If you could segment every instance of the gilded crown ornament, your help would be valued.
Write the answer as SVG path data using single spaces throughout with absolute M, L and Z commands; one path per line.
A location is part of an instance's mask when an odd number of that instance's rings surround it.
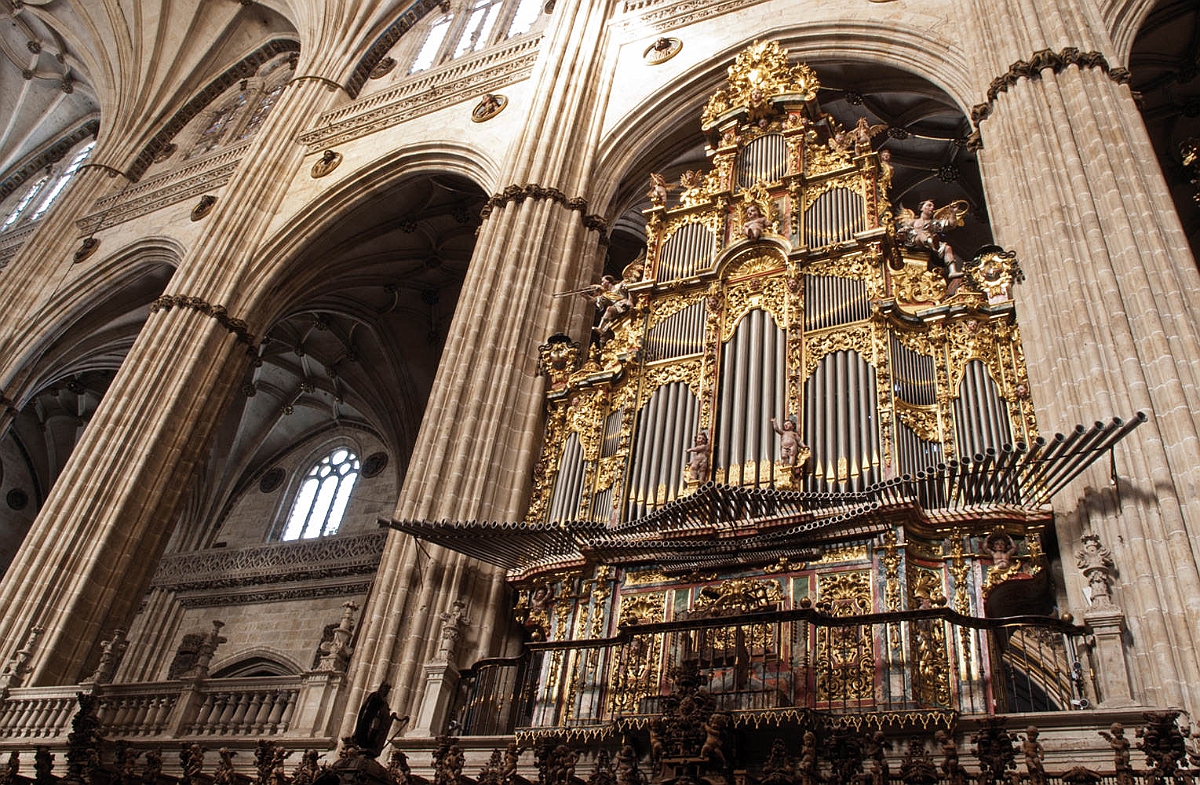
M 728 70 L 727 86 L 714 94 L 706 106 L 701 118 L 702 127 L 708 129 L 718 117 L 735 108 L 748 107 L 752 112 L 777 95 L 796 95 L 806 101 L 815 99 L 820 86 L 816 73 L 805 64 L 791 65 L 786 52 L 774 41 L 756 42 L 739 54 L 735 62 Z

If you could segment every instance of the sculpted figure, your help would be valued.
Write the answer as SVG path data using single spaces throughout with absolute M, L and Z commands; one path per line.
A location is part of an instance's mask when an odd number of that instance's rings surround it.
M 391 711 L 387 701 L 391 685 L 384 681 L 377 690 L 369 694 L 360 708 L 353 733 L 350 740 L 361 749 L 364 756 L 374 758 L 378 756 L 388 741 L 393 720 L 407 721 L 407 718 L 401 718 Z
M 699 755 L 715 767 L 723 769 L 726 765 L 726 760 L 723 750 L 723 732 L 728 720 L 725 715 L 717 713 L 710 716 L 709 720 L 702 725 L 706 734 L 706 738 Z
M 1107 740 L 1113 752 L 1114 758 L 1114 767 L 1116 771 L 1119 785 L 1131 785 L 1133 781 L 1133 773 L 1130 761 L 1130 754 L 1131 742 L 1125 737 L 1123 724 L 1115 721 L 1110 727 L 1110 732 L 1099 731 L 1098 734 Z
M 794 466 L 800 450 L 804 445 L 796 430 L 796 423 L 790 418 L 785 418 L 781 426 L 775 418 L 771 417 L 770 421 L 772 428 L 780 438 L 780 463 L 786 466 Z
M 871 125 L 865 116 L 859 118 L 853 132 L 856 154 L 861 155 L 871 151 L 871 139 L 878 134 L 887 128 L 887 124 L 881 124 Z
M 892 155 L 891 151 L 887 149 L 883 149 L 879 151 L 880 169 L 879 184 L 882 191 L 886 194 L 890 189 L 894 171 L 891 161 Z
M 647 195 L 650 199 L 652 204 L 659 207 L 665 206 L 669 187 L 665 177 L 659 173 L 650 173 L 651 185 Z
M 1044 747 L 1038 740 L 1040 732 L 1035 726 L 1029 726 L 1026 731 L 1026 736 L 1022 743 L 1022 750 L 1027 771 L 1030 785 L 1045 785 L 1046 779 L 1043 761 L 1044 757 Z
M 687 448 L 689 481 L 694 482 L 703 482 L 708 479 L 710 468 L 709 446 L 707 433 L 701 432 L 695 436 L 693 447 Z
M 1109 583 L 1111 572 L 1115 566 L 1110 551 L 1102 545 L 1099 537 L 1092 533 L 1081 536 L 1083 548 L 1076 553 L 1076 564 L 1088 581 L 1092 606 L 1108 608 L 1112 606 L 1111 591 Z
M 757 204 L 750 202 L 745 208 L 742 226 L 742 232 L 746 238 L 752 242 L 756 242 L 760 239 L 766 228 L 767 219 Z
M 797 768 L 802 785 L 811 785 L 817 782 L 817 768 L 816 735 L 811 731 L 806 731 L 803 736 L 803 740 L 799 764 Z
M 897 236 L 902 243 L 910 247 L 924 248 L 933 252 L 945 269 L 949 285 L 947 295 L 956 289 L 963 275 L 962 266 L 953 249 L 946 241 L 945 232 L 963 225 L 962 219 L 966 212 L 966 202 L 959 200 L 937 210 L 932 200 L 924 200 L 919 207 L 919 213 L 915 214 L 910 210 L 902 209 L 897 217 Z
M 580 292 L 583 296 L 592 298 L 598 312 L 602 315 L 595 330 L 601 335 L 607 334 L 616 320 L 631 310 L 633 303 L 626 279 L 617 279 L 611 275 L 604 275 L 599 283 L 591 285 Z
M 991 534 L 986 541 L 986 553 L 991 556 L 993 569 L 998 570 L 1005 570 L 1010 567 L 1012 559 L 1016 554 L 1017 548 L 1010 537 L 1002 532 Z

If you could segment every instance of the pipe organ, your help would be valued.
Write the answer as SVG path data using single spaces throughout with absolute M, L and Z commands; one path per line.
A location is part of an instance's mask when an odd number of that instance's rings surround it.
M 1145 419 L 1110 422 L 1043 439 L 1035 423 L 1011 291 L 1021 272 L 1013 255 L 991 245 L 964 263 L 961 281 L 924 247 L 906 244 L 889 198 L 890 170 L 864 135 L 847 132 L 817 106 L 817 76 L 770 42 L 743 51 L 701 117 L 711 149 L 711 171 L 682 173 L 677 194 L 655 177 L 647 219 L 646 255 L 592 291 L 607 314 L 587 348 L 567 335 L 554 335 L 539 350 L 539 369 L 547 380 L 545 434 L 526 517 L 517 523 L 397 521 L 395 527 L 507 569 L 515 590 L 517 619 L 531 635 L 514 720 L 517 733 L 596 737 L 664 723 L 672 707 L 670 673 L 690 672 L 735 724 L 795 722 L 799 711 L 864 714 L 867 723 L 936 725 L 955 712 L 1067 709 L 1084 694 L 1070 664 L 1077 628 L 1062 622 L 1027 637 L 1040 642 L 1036 658 L 1017 644 L 1026 639 L 1001 623 L 985 635 L 980 617 L 1002 615 L 1008 607 L 1052 609 L 1048 562 L 1040 537 L 1052 520 L 1048 499 Z M 873 621 L 847 625 L 842 617 L 870 615 Z
M 968 264 L 965 282 L 952 288 L 927 249 L 906 247 L 897 233 L 888 194 L 889 164 L 816 106 L 816 75 L 797 65 L 787 85 L 755 107 L 723 106 L 721 94 L 710 102 L 703 124 L 711 146 L 712 170 L 682 174 L 679 193 L 657 195 L 647 214 L 647 253 L 624 273 L 631 307 L 607 335 L 597 336 L 585 363 L 577 350 L 573 364 L 546 370 L 552 381 L 542 467 L 557 467 L 536 485 L 531 518 L 559 522 L 580 517 L 579 499 L 603 500 L 608 509 L 589 510 L 589 520 L 633 521 L 693 492 L 706 481 L 731 487 L 835 493 L 860 492 L 878 483 L 1037 437 L 1011 297 L 1016 261 L 999 249 L 989 249 Z M 795 460 L 782 459 L 783 441 L 796 437 L 804 446 Z M 707 459 L 696 459 L 696 437 L 706 441 Z M 602 441 L 616 449 L 600 457 L 594 446 Z M 622 411 L 620 434 L 610 433 Z

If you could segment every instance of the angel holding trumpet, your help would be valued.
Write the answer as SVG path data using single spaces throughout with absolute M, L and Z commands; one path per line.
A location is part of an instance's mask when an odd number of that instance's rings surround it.
M 965 200 L 957 200 L 941 208 L 935 208 L 934 201 L 926 199 L 919 204 L 919 214 L 905 207 L 900 210 L 896 220 L 898 241 L 907 246 L 928 249 L 936 255 L 944 268 L 948 283 L 947 294 L 951 294 L 958 286 L 963 276 L 962 265 L 950 244 L 946 242 L 945 232 L 963 225 L 963 217 L 969 209 Z

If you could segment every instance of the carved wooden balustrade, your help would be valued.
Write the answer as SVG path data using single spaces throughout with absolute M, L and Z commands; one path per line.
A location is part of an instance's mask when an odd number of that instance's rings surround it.
M 715 710 L 729 714 L 736 723 L 786 722 L 814 713 L 836 717 L 852 716 L 877 727 L 947 725 L 954 716 L 1066 710 L 1087 705 L 1076 644 L 1087 629 L 1048 617 L 971 618 L 943 608 L 839 617 L 811 607 L 787 611 L 626 626 L 615 637 L 529 644 L 524 658 L 483 661 L 465 674 L 459 724 L 466 735 L 503 733 L 589 735 L 609 729 L 645 726 L 664 711 L 675 690 L 673 680 L 682 672 L 695 672 L 700 688 L 713 698 Z

